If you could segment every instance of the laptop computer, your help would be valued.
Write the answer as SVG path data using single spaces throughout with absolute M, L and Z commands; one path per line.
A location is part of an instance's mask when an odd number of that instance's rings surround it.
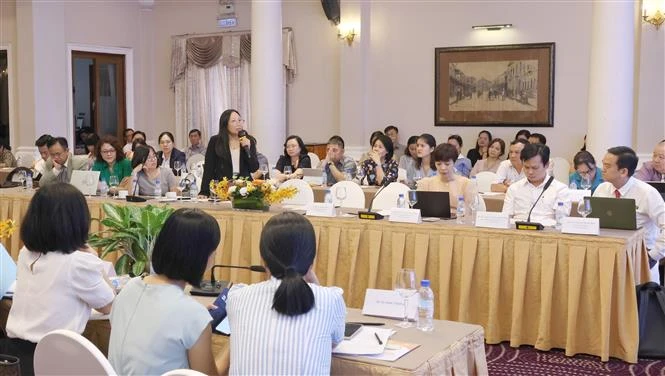
M 637 230 L 636 219 L 636 205 L 634 199 L 622 198 L 589 197 L 592 211 L 589 217 L 599 219 L 600 228 L 620 229 L 629 230 Z
M 321 185 L 323 181 L 322 177 L 323 171 L 323 169 L 317 168 L 302 168 L 303 174 L 303 180 L 308 183 L 312 185 Z
M 417 202 L 413 208 L 416 209 L 420 209 L 422 217 L 433 217 L 446 218 L 450 219 L 456 217 L 451 214 L 449 192 L 417 191 Z
M 16 280 L 17 267 L 14 261 L 9 254 L 2 244 L 0 242 L 0 298 L 6 295 L 10 288 Z
M 646 182 L 653 187 L 660 193 L 663 198 L 664 202 L 665 200 L 665 182 L 657 181 L 653 181 L 649 182 Z
M 70 183 L 78 189 L 85 195 L 96 195 L 99 180 L 100 172 L 98 171 L 91 171 L 73 170 L 71 176 Z

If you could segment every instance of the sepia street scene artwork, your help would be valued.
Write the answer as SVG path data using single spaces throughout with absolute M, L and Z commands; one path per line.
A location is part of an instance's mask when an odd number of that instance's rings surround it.
M 449 111 L 536 111 L 538 107 L 538 60 L 515 60 L 513 61 L 464 62 L 449 63 Z

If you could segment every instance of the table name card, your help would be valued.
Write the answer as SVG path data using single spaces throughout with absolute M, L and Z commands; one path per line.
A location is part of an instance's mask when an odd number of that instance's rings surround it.
M 590 190 L 574 189 L 570 189 L 569 192 L 569 199 L 573 202 L 577 202 L 581 200 L 585 197 L 589 197 L 592 195 Z
M 476 227 L 496 228 L 501 229 L 506 229 L 510 228 L 510 219 L 508 215 L 500 212 L 496 212 L 478 211 L 476 214 L 476 219 L 475 223 Z
M 564 233 L 578 234 L 595 235 L 599 235 L 599 220 L 600 219 L 596 218 L 565 217 L 562 221 L 562 227 L 561 232 Z
M 404 298 L 395 291 L 391 290 L 367 289 L 366 291 L 362 313 L 366 315 L 386 317 L 400 319 L 404 319 Z M 417 311 L 419 300 L 419 296 L 416 289 L 413 294 L 408 298 L 407 309 L 407 317 L 411 320 L 415 320 L 417 315 Z
M 306 215 L 310 216 L 325 217 L 336 217 L 336 210 L 332 203 L 311 203 L 307 210 Z
M 320 175 L 318 176 L 303 176 L 302 180 L 306 182 L 311 185 L 319 186 L 322 185 L 323 181 L 323 177 Z
M 391 208 L 390 213 L 389 221 L 391 222 L 418 223 L 422 223 L 421 217 L 421 213 L 419 209 L 397 208 Z

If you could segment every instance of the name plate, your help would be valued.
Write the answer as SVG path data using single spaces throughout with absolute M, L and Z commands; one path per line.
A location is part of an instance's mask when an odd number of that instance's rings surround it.
M 394 290 L 367 289 L 366 291 L 362 313 L 366 315 L 378 316 L 399 319 L 404 319 L 404 298 Z M 419 296 L 416 289 L 415 292 L 408 298 L 407 307 L 407 316 L 409 320 L 415 320 L 417 316 L 417 311 L 419 300 Z
M 569 192 L 569 199 L 573 202 L 578 202 L 584 198 L 585 197 L 589 197 L 592 195 L 590 190 L 574 189 L 570 189 Z
M 391 208 L 390 213 L 389 222 L 419 223 L 422 223 L 421 217 L 421 213 L 419 209 L 397 208 Z
M 303 176 L 303 179 L 301 179 L 311 185 L 315 185 L 318 186 L 322 185 L 323 181 L 323 177 L 321 176 Z
M 578 234 L 595 235 L 599 235 L 599 218 L 567 217 L 562 220 L 562 227 L 561 232 L 564 233 Z
M 476 219 L 475 223 L 476 227 L 495 228 L 502 229 L 506 229 L 510 228 L 510 220 L 509 215 L 500 212 L 496 212 L 478 211 L 476 214 Z
M 336 210 L 332 203 L 311 203 L 307 210 L 306 215 L 310 216 L 325 217 L 336 217 Z

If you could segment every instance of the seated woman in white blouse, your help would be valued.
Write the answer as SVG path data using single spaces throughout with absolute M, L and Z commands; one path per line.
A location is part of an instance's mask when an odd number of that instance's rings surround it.
M 320 287 L 311 265 L 316 255 L 316 236 L 312 225 L 304 216 L 291 212 L 285 212 L 270 218 L 261 233 L 260 246 L 261 256 L 271 275 L 270 280 L 231 291 L 226 306 L 232 335 L 230 354 L 230 374 L 279 374 L 318 375 L 330 373 L 332 348 L 343 340 L 346 312 L 341 289 L 334 287 Z
M 456 174 L 454 165 L 459 154 L 455 146 L 445 143 L 437 146 L 432 154 L 437 171 L 437 175 L 421 179 L 416 190 L 423 191 L 428 191 L 449 192 L 451 213 L 455 213 L 457 208 L 458 198 L 461 194 L 464 198 L 466 208 L 470 206 L 476 198 L 474 195 L 470 179 Z
M 79 190 L 67 183 L 53 183 L 40 188 L 33 196 L 21 226 L 20 235 L 25 246 L 20 251 L 17 264 L 17 284 L 6 326 L 8 338 L 0 340 L 0 353 L 14 355 L 20 358 L 23 374 L 33 374 L 33 357 L 36 344 L 48 333 L 57 329 L 66 329 L 79 333 L 83 332 L 93 308 L 105 314 L 109 314 L 115 294 L 105 274 L 103 263 L 94 251 L 86 244 L 90 225 L 90 214 L 85 198 Z
M 212 352 L 212 332 L 210 323 L 212 318 L 205 306 L 193 299 L 184 289 L 187 284 L 198 286 L 206 269 L 213 264 L 215 250 L 220 242 L 220 231 L 216 220 L 208 214 L 198 209 L 183 208 L 174 212 L 166 221 L 155 242 L 152 258 L 152 263 L 155 274 L 145 277 L 136 277 L 129 282 L 118 295 L 110 316 L 111 330 L 109 345 L 109 360 L 118 375 L 159 375 L 171 370 L 189 368 L 210 375 L 219 374 Z M 219 368 L 226 368 L 221 362 Z

